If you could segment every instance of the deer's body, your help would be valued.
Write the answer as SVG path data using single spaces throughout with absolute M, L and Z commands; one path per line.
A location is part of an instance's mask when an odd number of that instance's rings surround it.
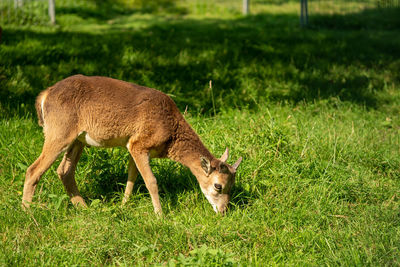
M 28 168 L 24 187 L 23 202 L 26 206 L 31 202 L 36 186 L 44 172 L 48 169 L 60 153 L 66 151 L 63 159 L 57 171 L 73 203 L 85 205 L 83 198 L 79 194 L 74 177 L 75 168 L 84 146 L 107 147 L 123 146 L 127 148 L 131 156 L 129 164 L 128 179 L 124 201 L 125 203 L 128 199 L 139 170 L 142 175 L 152 198 L 155 211 L 160 214 L 161 209 L 158 193 L 157 181 L 150 168 L 149 162 L 150 158 L 159 157 L 167 157 L 188 166 L 199 182 L 202 190 L 216 211 L 224 212 L 226 208 L 229 198 L 228 194 L 234 180 L 234 174 L 241 160 L 231 166 L 225 163 L 227 156 L 227 151 L 221 160 L 217 159 L 205 148 L 200 139 L 181 114 L 172 99 L 160 91 L 126 82 L 104 77 L 88 77 L 81 75 L 75 75 L 59 82 L 42 92 L 36 100 L 36 108 L 39 119 L 39 123 L 43 128 L 45 139 L 42 152 L 38 159 Z M 215 189 L 215 184 L 222 186 L 220 188 Z M 209 199 L 215 198 L 215 202 Z

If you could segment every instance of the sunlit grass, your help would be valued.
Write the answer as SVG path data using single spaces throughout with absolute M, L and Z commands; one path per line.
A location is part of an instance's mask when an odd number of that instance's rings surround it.
M 153 169 L 159 181 L 161 200 L 165 216 L 159 219 L 154 215 L 150 199 L 142 180 L 138 180 L 133 196 L 126 207 L 120 207 L 127 169 L 127 154 L 126 150 L 86 149 L 77 169 L 77 180 L 83 194 L 91 204 L 88 210 L 77 210 L 72 207 L 55 172 L 56 166 L 52 167 L 41 180 L 35 199 L 39 203 L 28 213 L 23 212 L 19 207 L 25 168 L 38 156 L 43 138 L 35 121 L 28 119 L 3 120 L 0 125 L 2 166 L 1 199 L 3 206 L 1 213 L 3 249 L 2 260 L 9 263 L 24 264 L 55 264 L 67 260 L 71 263 L 85 264 L 160 263 L 174 260 L 191 262 L 199 257 L 245 264 L 336 264 L 382 264 L 397 264 L 400 225 L 398 215 L 400 204 L 398 195 L 399 181 L 399 118 L 387 118 L 384 113 L 372 112 L 336 101 L 311 105 L 261 107 L 257 113 L 249 111 L 228 111 L 211 119 L 194 116 L 188 118 L 207 146 L 217 155 L 221 154 L 226 146 L 231 148 L 231 162 L 239 156 L 244 156 L 244 161 L 238 173 L 230 210 L 226 218 L 215 215 L 190 172 L 176 163 L 164 160 L 153 162 Z M 218 249 L 220 254 L 201 252 L 189 254 L 190 250 L 204 246 Z M 181 253 L 183 258 L 176 257 Z

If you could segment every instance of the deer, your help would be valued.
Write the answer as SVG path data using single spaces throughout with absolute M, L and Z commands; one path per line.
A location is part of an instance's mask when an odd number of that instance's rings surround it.
M 204 195 L 216 213 L 225 214 L 230 198 L 230 192 L 235 180 L 236 172 L 242 160 L 242 156 L 232 165 L 227 164 L 229 149 L 219 158 L 214 157 L 204 145 L 199 137 L 185 119 L 172 99 L 164 93 L 158 90 L 111 78 L 99 76 L 74 75 L 60 81 L 40 93 L 35 102 L 39 125 L 43 127 L 44 142 L 40 156 L 27 168 L 23 191 L 22 204 L 24 209 L 29 208 L 41 176 L 48 170 L 61 153 L 65 153 L 57 169 L 57 173 L 72 203 L 76 206 L 88 207 L 79 192 L 75 178 L 76 167 L 84 147 L 125 147 L 129 151 L 128 176 L 122 204 L 127 202 L 132 192 L 137 177 L 140 173 L 149 192 L 155 213 L 162 214 L 157 182 L 149 163 L 152 158 L 167 158 L 185 165 L 196 178 Z

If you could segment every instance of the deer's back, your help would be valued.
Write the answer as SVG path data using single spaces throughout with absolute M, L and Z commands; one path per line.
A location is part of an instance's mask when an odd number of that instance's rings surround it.
M 177 126 L 178 122 L 182 118 L 174 102 L 165 94 L 157 90 L 114 79 L 103 77 L 89 77 L 81 75 L 75 75 L 58 82 L 47 90 L 46 98 L 43 105 L 45 122 L 51 122 L 55 125 L 72 127 L 76 131 L 88 133 L 94 139 L 100 141 L 121 138 L 137 137 L 137 139 L 152 138 L 157 142 L 161 142 L 172 135 Z

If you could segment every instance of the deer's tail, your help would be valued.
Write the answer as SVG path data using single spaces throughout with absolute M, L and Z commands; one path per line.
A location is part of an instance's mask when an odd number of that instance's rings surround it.
M 44 103 L 48 92 L 49 91 L 45 90 L 41 92 L 36 99 L 35 106 L 38 118 L 38 124 L 41 126 L 45 125 L 44 124 Z

